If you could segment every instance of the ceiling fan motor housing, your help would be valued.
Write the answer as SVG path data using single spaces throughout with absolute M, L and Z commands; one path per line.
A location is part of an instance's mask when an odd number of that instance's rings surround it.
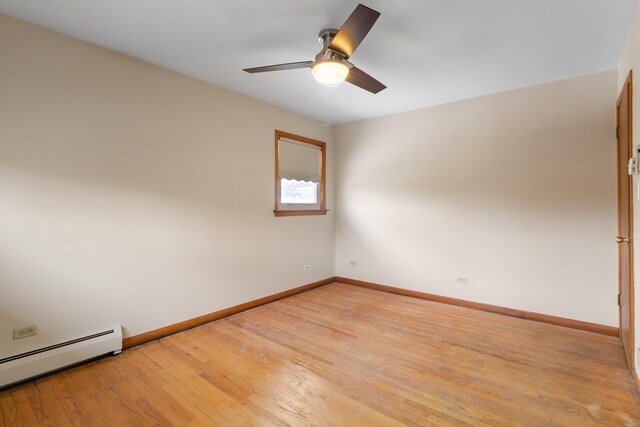
M 324 47 L 328 47 L 333 39 L 337 34 L 339 30 L 335 29 L 325 29 L 319 32 L 319 41 Z
M 345 59 L 345 56 L 341 53 L 329 48 L 330 43 L 336 35 L 339 30 L 333 29 L 324 29 L 319 34 L 319 41 L 323 46 L 322 50 L 315 56 L 315 60 L 313 65 L 323 62 L 340 62 L 347 66 L 350 70 L 354 65 Z

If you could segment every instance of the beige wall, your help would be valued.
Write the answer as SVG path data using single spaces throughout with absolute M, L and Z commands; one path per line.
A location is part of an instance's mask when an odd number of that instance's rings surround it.
M 636 9 L 632 24 L 618 68 L 618 91 L 619 93 L 622 89 L 630 70 L 635 73 L 633 80 L 634 90 L 632 102 L 634 114 L 632 119 L 634 132 L 633 135 L 633 147 L 636 148 L 640 145 L 640 95 L 637 84 L 640 71 L 640 4 Z M 636 244 L 634 257 L 635 285 L 635 301 L 636 313 L 640 313 L 640 285 L 638 279 L 640 276 L 640 246 Z M 634 241 L 637 241 L 640 229 L 640 203 L 637 197 L 634 198 Z M 638 348 L 640 344 L 640 315 L 636 315 L 635 320 L 635 335 L 636 355 L 638 354 Z M 638 176 L 634 176 L 633 181 L 635 191 L 634 194 L 638 194 L 638 187 L 640 183 Z M 640 358 L 636 356 L 636 370 L 640 376 Z
M 336 275 L 475 301 L 614 326 L 618 326 L 617 296 L 616 247 L 612 240 L 616 231 L 615 122 L 616 70 L 602 73 L 336 127 Z M 468 285 L 456 284 L 458 276 L 468 277 Z M 350 265 L 351 259 L 359 262 L 357 268 Z
M 120 322 L 129 336 L 334 275 L 334 224 L 332 211 L 328 216 L 275 218 L 272 213 L 274 196 L 274 128 L 328 142 L 328 208 L 333 209 L 332 129 L 324 124 L 0 14 L 0 357 L 92 332 Z M 35 323 L 39 326 L 39 336 L 12 342 L 11 329 Z M 311 272 L 302 271 L 305 264 L 312 264 Z

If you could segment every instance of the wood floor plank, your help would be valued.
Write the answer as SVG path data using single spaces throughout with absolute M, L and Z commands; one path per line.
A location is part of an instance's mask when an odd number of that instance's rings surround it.
M 423 400 L 428 399 L 430 407 L 437 407 L 452 417 L 467 421 L 476 425 L 482 421 L 485 424 L 505 424 L 497 414 L 504 412 L 504 408 L 489 415 L 480 415 L 459 406 L 459 400 L 452 397 L 441 391 L 447 391 L 451 384 L 444 385 L 438 393 L 431 393 L 423 394 L 405 379 L 410 376 L 407 375 L 396 380 L 386 381 L 381 376 L 376 376 L 371 386 L 376 387 L 385 386 L 399 390 L 409 387 L 409 392 L 407 396 L 421 396 Z M 245 320 L 242 327 L 261 335 L 268 335 L 277 330 L 279 334 L 287 329 L 287 325 L 293 325 L 295 322 L 286 322 L 278 323 L 277 316 L 271 314 L 269 318 L 253 325 L 249 325 Z M 366 351 L 360 351 L 354 354 L 354 346 L 344 351 L 336 352 L 344 356 L 339 363 L 349 367 L 349 371 L 356 372 L 362 375 L 362 360 L 366 360 Z M 327 349 L 321 346 L 322 342 L 321 335 L 313 334 L 315 340 L 296 343 L 285 337 L 281 344 L 299 352 L 298 345 L 306 349 L 315 347 L 316 352 L 327 353 Z M 376 343 L 376 358 L 384 354 L 382 343 Z M 430 381 L 430 387 L 435 386 L 434 377 Z M 360 347 L 366 349 L 367 343 L 361 343 Z M 465 396 L 469 395 L 472 391 L 466 390 Z M 514 410 L 513 414 L 519 414 L 523 412 Z M 419 373 L 418 378 L 423 377 Z M 389 370 L 385 374 L 389 374 Z
M 19 426 L 19 422 L 18 418 L 17 409 L 13 398 L 10 390 L 0 390 L 0 417 L 4 426 L 10 427 Z
M 336 370 L 333 363 L 326 363 L 303 355 L 289 348 L 285 345 L 281 345 L 241 328 L 235 330 L 224 331 L 224 341 L 232 345 L 240 345 L 241 341 L 246 353 L 254 353 L 259 356 L 261 349 L 272 349 L 277 354 L 286 355 L 286 359 L 313 372 L 318 376 L 327 380 L 348 391 L 351 398 L 364 403 L 371 408 L 403 423 L 411 421 L 415 422 L 417 418 L 426 419 L 431 414 L 443 415 L 443 411 L 424 411 L 420 414 L 412 413 L 411 417 L 405 418 L 402 410 L 406 401 L 406 396 L 400 396 L 398 387 L 385 387 L 374 370 L 364 369 L 356 364 L 349 365 L 347 370 Z M 468 418 L 460 411 L 456 411 L 455 418 L 460 423 L 462 419 L 473 420 Z M 219 327 L 214 331 L 208 332 L 208 335 L 221 332 Z M 255 343 L 255 351 L 251 350 L 250 343 Z M 346 366 L 346 359 L 343 359 L 343 367 Z M 357 398 L 364 394 L 365 398 Z M 234 342 L 238 338 L 239 342 Z M 359 385 L 356 381 L 360 381 Z
M 41 388 L 37 382 L 41 382 L 46 383 L 47 378 L 44 378 L 19 389 L 18 392 L 22 390 L 29 390 L 31 407 L 33 411 L 37 416 L 39 425 L 66 425 L 70 423 L 70 419 L 57 399 L 54 393 L 47 392 L 43 393 Z
M 66 417 L 67 423 L 77 427 L 89 424 L 80 412 L 65 386 L 63 380 L 66 373 L 62 373 L 59 375 L 53 375 L 40 378 L 35 381 L 37 387 L 44 402 L 45 409 L 52 413 L 52 418 L 57 421 L 57 425 L 66 425 L 63 421 Z
M 377 424 L 394 425 L 394 421 L 376 411 L 370 410 L 365 406 L 343 394 L 343 390 L 297 363 L 285 357 L 278 360 L 270 358 L 268 354 L 246 344 L 243 347 L 242 359 L 238 360 L 236 343 L 230 336 L 220 335 L 213 336 L 209 333 L 199 338 L 203 348 L 209 348 L 219 356 L 210 362 L 220 367 L 230 376 L 240 379 L 242 383 L 251 384 L 250 396 L 243 400 L 248 406 L 247 399 L 253 408 L 263 402 L 272 402 L 261 409 L 272 410 L 281 419 L 286 419 L 297 424 L 314 421 L 321 425 L 333 425 L 340 423 L 340 419 L 334 419 L 335 413 L 342 414 L 342 421 L 373 425 Z M 286 400 L 278 401 L 274 396 L 285 396 Z M 225 365 L 219 366 L 222 361 L 228 361 Z M 333 408 L 329 413 L 324 408 Z M 345 414 L 349 414 L 345 421 Z
M 51 427 L 56 426 L 51 415 L 56 413 L 55 408 L 45 408 L 41 399 L 37 387 L 34 382 L 30 382 L 20 387 L 12 388 L 12 393 L 18 412 L 18 417 L 21 425 L 30 426 L 42 426 Z M 68 424 L 68 420 L 59 420 L 64 424 Z
M 96 367 L 97 362 L 85 367 L 77 367 L 69 370 L 68 375 L 65 379 L 65 384 L 84 417 L 88 419 L 91 425 L 103 426 L 118 425 L 152 425 L 154 420 L 145 417 L 137 411 L 135 407 L 129 403 L 125 397 L 119 395 L 110 382 L 101 375 Z
M 187 377 L 180 375 L 176 375 L 172 369 L 166 369 L 142 352 L 135 352 L 131 358 L 130 363 L 135 364 L 142 364 L 151 368 L 146 370 L 146 373 L 173 399 L 192 414 L 194 418 L 189 424 L 194 426 L 201 425 L 219 425 L 220 418 L 211 409 L 214 405 L 212 397 L 205 393 L 201 393 L 197 388 L 191 387 L 191 377 Z
M 30 382 L 0 392 L 0 426 L 32 425 L 117 426 L 176 425 L 186 426 L 287 425 L 546 426 L 640 426 L 640 399 L 627 368 L 621 343 L 618 338 L 336 283 L 150 343 L 102 360 Z
M 171 381 L 176 390 L 181 390 L 197 406 L 206 413 L 213 414 L 216 425 L 243 425 L 258 420 L 252 413 L 228 395 L 200 376 L 205 369 L 197 363 L 197 359 L 192 358 L 185 352 L 171 343 L 171 337 L 159 342 L 158 346 L 149 345 L 144 347 L 144 353 L 166 370 L 166 374 Z

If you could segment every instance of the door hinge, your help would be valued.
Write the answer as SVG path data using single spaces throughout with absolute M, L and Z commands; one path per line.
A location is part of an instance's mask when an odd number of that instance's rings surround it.
M 620 136 L 620 127 L 618 127 L 620 126 L 616 127 L 616 138 L 618 138 L 619 140 Z
M 618 302 L 618 306 L 621 306 L 621 294 L 618 294 L 617 296 Z

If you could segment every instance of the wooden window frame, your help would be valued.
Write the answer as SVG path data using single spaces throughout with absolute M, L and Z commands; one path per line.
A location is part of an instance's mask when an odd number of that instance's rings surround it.
M 301 216 L 326 215 L 328 211 L 326 208 L 326 143 L 324 142 L 282 131 L 276 129 L 275 134 L 275 207 L 273 212 L 276 217 L 293 216 Z M 309 210 L 285 209 L 287 210 L 279 209 L 280 189 L 280 179 L 279 164 L 278 147 L 280 138 L 283 138 L 309 144 L 319 147 L 321 155 L 320 180 L 320 194 L 319 209 Z

